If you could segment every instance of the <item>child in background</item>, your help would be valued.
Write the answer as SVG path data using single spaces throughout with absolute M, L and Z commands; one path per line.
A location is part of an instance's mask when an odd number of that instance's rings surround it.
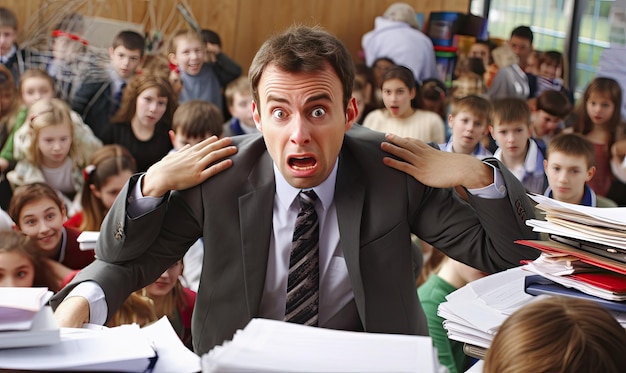
M 183 261 L 179 260 L 165 271 L 157 280 L 140 291 L 143 296 L 146 296 L 152 300 L 154 304 L 154 308 L 157 318 L 167 316 L 173 328 L 185 346 L 192 350 L 191 319 L 196 298 L 196 292 L 184 287 L 179 279 L 183 272 Z
M 24 72 L 19 86 L 22 105 L 12 120 L 13 122 L 12 129 L 6 142 L 4 145 L 0 154 L 0 170 L 14 169 L 17 159 L 15 158 L 22 158 L 26 154 L 15 154 L 15 146 L 14 142 L 15 135 L 26 121 L 28 114 L 28 109 L 36 102 L 41 99 L 50 99 L 54 98 L 54 81 L 45 71 L 36 69 L 31 69 Z
M 239 135 L 259 132 L 257 129 L 252 116 L 252 102 L 253 100 L 251 92 L 250 85 L 246 76 L 242 76 L 227 85 L 225 92 L 226 103 L 232 118 L 223 125 L 223 136 L 228 137 Z
M 572 107 L 568 98 L 562 93 L 558 91 L 548 90 L 539 95 L 534 102 L 535 109 L 531 113 L 531 135 L 539 147 L 543 154 L 545 154 L 547 145 L 550 139 L 562 131 L 564 127 L 563 122 L 566 117 L 570 114 Z
M 30 128 L 23 125 L 26 121 L 30 107 L 36 102 L 43 99 L 50 99 L 54 98 L 54 81 L 45 71 L 37 69 L 28 69 L 21 75 L 20 92 L 22 104 L 15 116 L 12 131 L 7 141 L 0 154 L 0 169 L 12 169 L 18 160 L 25 158 L 30 150 L 31 139 Z M 73 141 L 77 152 L 75 156 L 86 162 L 94 151 L 102 145 L 100 140 L 96 137 L 88 126 L 84 124 L 81 117 L 75 111 L 70 111 L 70 116 L 73 127 L 74 135 Z
M 70 115 L 70 109 L 63 101 L 54 98 L 41 100 L 34 103 L 29 110 L 29 126 L 31 138 L 30 145 L 25 159 L 19 160 L 14 170 L 7 174 L 7 178 L 13 187 L 38 182 L 44 182 L 63 194 L 67 206 L 74 208 L 80 205 L 79 199 L 73 202 L 83 184 L 82 170 L 86 162 L 73 140 L 74 136 L 74 129 Z
M 0 64 L 0 148 L 2 148 L 7 140 L 14 124 L 14 118 L 19 109 L 20 103 L 17 90 L 15 84 L 15 82 L 11 73 L 5 66 Z
M 501 161 L 522 183 L 527 191 L 539 194 L 543 193 L 547 186 L 547 180 L 543 168 L 544 157 L 536 143 L 531 137 L 530 130 L 530 120 L 531 112 L 525 100 L 518 98 L 503 98 L 493 102 L 494 110 L 492 124 L 489 129 L 498 146 L 494 156 Z
M 448 339 L 446 330 L 442 326 L 443 318 L 437 315 L 437 310 L 440 303 L 444 302 L 447 295 L 470 282 L 484 276 L 482 272 L 448 257 L 444 256 L 439 266 L 429 274 L 424 274 L 428 278 L 418 289 L 418 294 L 428 322 L 429 333 L 437 350 L 440 363 L 448 368 L 450 373 L 465 372 L 470 364 L 470 359 L 463 353 L 463 343 Z M 452 104 L 452 111 L 447 122 L 452 130 L 452 136 L 449 142 L 440 146 L 443 151 L 472 155 L 480 160 L 492 155 L 483 148 L 480 141 L 487 131 L 493 108 L 491 104 L 487 99 L 475 95 L 471 95 L 455 100 Z
M 393 133 L 402 137 L 409 137 L 428 142 L 444 143 L 445 139 L 445 130 L 443 121 L 440 116 L 432 112 L 419 109 L 422 104 L 416 104 L 415 100 L 421 103 L 421 96 L 416 89 L 418 89 L 411 70 L 403 66 L 396 66 L 389 69 L 383 76 L 382 95 L 385 108 L 372 111 L 365 119 L 362 125 L 377 131 Z
M 544 166 L 549 185 L 544 194 L 559 201 L 593 207 L 617 207 L 613 201 L 596 195 L 587 184 L 594 176 L 596 170 L 595 165 L 595 154 L 593 144 L 579 134 L 571 133 L 558 135 L 549 143 Z
M 115 116 L 111 119 L 111 123 L 102 134 L 102 139 L 105 144 L 119 144 L 128 149 L 136 161 L 137 171 L 144 172 L 153 164 L 158 161 L 172 149 L 168 133 L 170 129 L 172 118 L 177 102 L 173 89 L 167 79 L 159 75 L 142 74 L 136 76 L 125 89 L 121 107 Z
M 435 78 L 431 78 L 423 81 L 421 90 L 423 106 L 425 110 L 431 111 L 439 115 L 445 123 L 446 117 L 446 112 L 447 108 L 446 101 L 447 97 L 445 84 L 440 80 Z
M 39 252 L 45 258 L 46 270 L 54 279 L 53 286 L 49 287 L 54 291 L 58 290 L 65 277 L 73 274 L 73 270 L 82 269 L 94 260 L 94 254 L 93 250 L 85 251 L 80 250 L 77 240 L 80 231 L 62 225 L 66 218 L 66 208 L 58 193 L 48 185 L 41 183 L 32 183 L 15 188 L 9 209 L 9 214 L 19 230 L 29 236 L 34 242 Z
M 373 89 L 374 97 L 373 95 L 372 105 L 373 109 L 378 109 L 384 107 L 382 96 L 382 89 L 383 77 L 386 72 L 397 64 L 390 58 L 386 57 L 378 57 L 373 63 L 371 68 L 373 83 Z
M 87 167 L 83 169 L 84 182 L 81 195 L 81 203 L 82 209 L 65 222 L 63 226 L 77 228 L 82 231 L 99 231 L 103 219 L 127 181 L 136 171 L 135 161 L 129 151 L 120 145 L 113 144 L 104 146 L 95 152 Z
M 206 47 L 200 35 L 192 30 L 181 30 L 173 35 L 169 43 L 168 58 L 170 63 L 178 67 L 183 85 L 179 98 L 180 103 L 190 100 L 195 99 L 211 102 L 221 109 L 223 107 L 222 88 L 241 75 L 242 70 L 240 66 L 222 53 L 216 54 L 216 62 L 205 62 L 204 59 Z
M 214 105 L 208 102 L 199 100 L 193 100 L 181 104 L 174 113 L 172 127 L 169 133 L 170 140 L 173 147 L 172 151 L 177 151 L 186 145 L 194 145 L 212 136 L 222 137 L 222 118 L 221 110 Z
M 457 153 L 468 154 L 480 159 L 492 156 L 491 152 L 484 148 L 481 141 L 487 133 L 491 119 L 492 105 L 488 99 L 475 95 L 470 95 L 454 100 L 451 105 L 451 111 L 448 117 L 448 125 L 452 133 L 450 140 L 446 143 L 440 144 L 440 148 L 445 151 Z
M 14 12 L 6 7 L 0 7 L 0 35 L 2 36 L 0 39 L 0 61 L 10 72 L 13 77 L 13 82 L 19 82 L 21 73 L 25 70 L 24 55 L 24 51 L 20 50 L 16 42 L 16 39 L 18 31 L 18 21 Z
M 491 44 L 488 40 L 476 40 L 470 47 L 466 57 L 471 58 L 480 58 L 483 63 L 485 72 L 493 62 L 492 54 L 491 53 L 492 49 Z
M 197 100 L 192 100 L 180 105 L 174 114 L 172 129 L 170 132 L 170 137 L 173 147 L 173 151 L 177 151 L 187 144 L 194 145 L 212 136 L 221 137 L 223 128 L 221 110 L 209 102 Z M 186 281 L 186 286 L 195 291 L 198 289 L 202 267 L 204 248 L 202 239 L 199 239 L 191 246 L 183 258 L 184 266 L 184 277 Z
M 30 141 L 28 151 L 24 159 L 19 160 L 14 170 L 6 175 L 13 187 L 38 182 L 45 182 L 64 196 L 72 215 L 80 204 L 78 195 L 83 183 L 82 169 L 86 164 L 86 154 L 96 149 L 87 147 L 83 149 L 72 139 L 76 138 L 69 108 L 66 103 L 58 99 L 43 99 L 34 103 L 29 110 L 29 127 L 23 127 L 30 131 Z
M 15 117 L 20 108 L 20 104 L 18 94 L 12 74 L 5 66 L 0 64 L 0 149 L 3 148 L 9 137 L 15 124 Z M 7 209 L 11 198 L 12 192 L 10 185 L 3 174 L 10 169 L 8 161 L 0 158 L 0 208 Z
M 531 74 L 536 76 L 539 75 L 539 59 L 541 55 L 541 51 L 534 49 L 530 52 L 530 53 L 527 60 L 527 64 L 525 70 L 524 70 L 527 74 Z
M 615 373 L 622 372 L 626 364 L 626 332 L 613 315 L 601 306 L 588 300 L 557 296 L 550 296 L 525 305 L 506 319 L 497 332 L 487 352 L 483 372 L 488 373 L 547 372 L 592 372 Z
M 144 55 L 145 41 L 144 37 L 136 32 L 126 30 L 118 33 L 114 38 L 111 46 L 108 51 L 110 60 L 106 67 L 107 75 L 97 74 L 85 78 L 77 89 L 71 101 L 71 108 L 79 113 L 99 138 L 109 123 L 109 119 L 116 113 L 120 106 L 123 91 L 139 66 Z
M 534 87 L 529 76 L 530 98 L 535 97 L 546 91 L 558 91 L 564 93 L 568 98 L 572 94 L 563 85 L 563 54 L 557 51 L 547 51 L 540 54 L 538 65 L 538 74 L 536 77 L 536 83 Z
M 29 237 L 22 233 L 14 230 L 0 230 L 0 287 L 28 287 L 37 286 L 35 279 L 36 273 L 42 273 L 43 269 L 35 248 Z
M 619 131 L 624 131 L 620 127 L 622 123 L 620 111 L 622 100 L 622 91 L 619 84 L 613 78 L 599 77 L 590 82 L 586 88 L 577 110 L 578 118 L 574 126 L 574 132 L 582 134 L 586 138 L 594 145 L 596 164 L 596 173 L 594 177 L 588 184 L 595 193 L 600 196 L 607 196 L 614 178 L 610 165 L 610 150 L 612 146 L 618 139 Z
M 183 262 L 179 260 L 165 271 L 160 277 L 151 284 L 142 289 L 132 293 L 106 324 L 110 327 L 133 323 L 144 326 L 166 316 L 179 337 L 185 346 L 192 350 L 191 319 L 196 298 L 196 292 L 183 286 L 180 280 L 183 270 Z

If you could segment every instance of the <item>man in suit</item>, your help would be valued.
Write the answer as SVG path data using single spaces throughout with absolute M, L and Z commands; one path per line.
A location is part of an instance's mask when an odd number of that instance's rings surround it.
M 466 155 L 441 152 L 419 141 L 375 132 L 352 124 L 359 113 L 351 91 L 355 71 L 348 51 L 338 39 L 318 28 L 294 27 L 268 40 L 258 52 L 250 68 L 254 119 L 261 134 L 208 140 L 165 157 L 142 176 L 135 176 L 123 190 L 103 224 L 96 252 L 98 259 L 52 300 L 56 319 L 62 326 L 78 326 L 87 321 L 103 323 L 123 302 L 129 293 L 150 283 L 179 258 L 197 238 L 204 237 L 205 253 L 193 322 L 194 348 L 199 355 L 228 339 L 254 317 L 284 319 L 292 233 L 298 212 L 297 195 L 303 190 L 314 190 L 318 197 L 315 208 L 319 221 L 319 302 L 317 326 L 384 333 L 425 334 L 429 332 L 416 294 L 410 233 L 414 233 L 452 257 L 489 273 L 518 265 L 521 259 L 534 259 L 538 252 L 512 243 L 516 239 L 536 237 L 524 222 L 534 214 L 521 185 L 496 159 L 485 163 Z M 460 199 L 452 187 L 461 186 L 468 190 L 469 204 Z

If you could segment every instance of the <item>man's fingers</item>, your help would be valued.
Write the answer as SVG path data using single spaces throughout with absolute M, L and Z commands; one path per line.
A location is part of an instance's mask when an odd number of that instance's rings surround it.
M 231 167 L 233 163 L 231 159 L 227 159 L 219 162 L 207 168 L 201 172 L 201 180 L 205 180 Z

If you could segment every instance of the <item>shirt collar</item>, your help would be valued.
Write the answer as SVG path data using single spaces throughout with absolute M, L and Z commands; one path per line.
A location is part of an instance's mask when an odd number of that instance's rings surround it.
M 281 173 L 275 163 L 273 163 L 276 187 L 276 197 L 282 209 L 288 210 L 302 189 L 295 188 L 288 183 Z M 332 171 L 328 177 L 321 184 L 310 189 L 314 190 L 322 204 L 324 211 L 328 209 L 333 201 L 338 167 L 338 161 L 336 161 Z
M 540 175 L 545 173 L 543 165 L 543 161 L 544 159 L 540 152 L 536 142 L 532 139 L 528 139 L 528 148 L 526 156 L 525 163 L 524 167 L 527 174 Z
M 13 56 L 17 51 L 15 44 L 14 44 L 5 56 L 0 56 L 0 60 L 1 59 L 3 63 L 7 63 Z
M 597 205 L 596 196 L 595 194 L 587 184 L 585 184 L 584 187 L 584 192 L 583 197 L 579 205 L 587 206 L 592 207 L 596 207 Z M 550 186 L 548 186 L 544 194 L 546 196 L 550 198 L 554 198 L 552 190 Z

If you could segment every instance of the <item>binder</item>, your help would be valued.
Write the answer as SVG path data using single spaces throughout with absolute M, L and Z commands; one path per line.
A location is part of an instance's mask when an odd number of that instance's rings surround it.
M 547 253 L 558 253 L 571 255 L 576 257 L 586 263 L 591 264 L 604 269 L 624 275 L 626 275 L 626 263 L 608 258 L 564 244 L 547 240 L 516 240 L 515 243 L 535 248 Z
M 609 310 L 620 312 L 626 312 L 626 301 L 613 301 L 587 294 L 572 288 L 568 288 L 554 282 L 540 275 L 534 275 L 525 277 L 524 289 L 526 293 L 533 295 L 540 295 L 563 296 L 589 300 L 594 302 Z

